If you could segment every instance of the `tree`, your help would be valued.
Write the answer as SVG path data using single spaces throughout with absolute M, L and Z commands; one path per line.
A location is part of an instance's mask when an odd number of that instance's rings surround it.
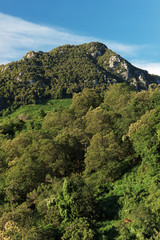
M 122 152 L 120 147 L 113 132 L 114 131 L 108 132 L 108 133 L 104 131 L 105 132 L 96 133 L 92 138 L 85 157 L 85 163 L 86 165 L 84 174 L 86 175 L 84 176 L 90 175 L 97 172 L 102 172 L 104 173 L 106 178 L 111 181 L 118 178 L 119 176 L 119 165 L 121 164 L 122 156 Z
M 93 89 L 89 89 L 85 88 L 82 92 L 74 95 L 73 98 L 73 103 L 72 101 L 71 109 L 73 109 L 74 110 L 77 117 L 80 117 L 86 114 L 88 110 L 92 107 L 94 107 L 92 108 L 98 107 L 101 102 L 101 98 L 100 97 Z
M 64 228 L 65 232 L 62 237 L 62 239 L 67 240 L 94 240 L 95 238 L 95 232 L 90 225 L 87 219 L 85 218 L 78 218 L 73 221 L 75 222 L 70 223 L 65 229 Z
M 56 201 L 60 211 L 60 213 L 63 219 L 68 222 L 73 221 L 77 218 L 85 217 L 91 220 L 96 218 L 96 209 L 95 211 L 96 204 L 96 200 L 92 194 L 92 190 L 88 187 L 87 186 L 84 181 L 80 176 L 75 176 L 70 179 L 65 178 L 62 190 L 59 193 Z

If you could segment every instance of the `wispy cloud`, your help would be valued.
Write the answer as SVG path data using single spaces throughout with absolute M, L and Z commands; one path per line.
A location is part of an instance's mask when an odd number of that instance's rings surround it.
M 43 26 L 29 22 L 23 20 L 19 18 L 0 13 L 0 63 L 4 63 L 10 61 L 20 58 L 28 51 L 33 50 L 38 51 L 36 50 L 48 51 L 52 49 L 57 46 L 67 44 L 78 44 L 91 41 L 95 40 L 91 37 L 80 36 L 61 30 L 54 28 Z
M 160 77 L 160 62 L 155 63 L 153 62 L 148 62 L 139 60 L 135 60 L 132 62 L 136 67 L 147 70 L 150 74 L 152 74 L 159 75 Z
M 132 57 L 138 54 L 138 52 L 140 52 L 144 47 L 144 45 L 134 45 L 124 44 L 112 41 L 104 41 L 104 43 L 106 43 L 110 48 L 116 52 L 118 52 L 120 54 L 127 56 L 132 56 Z
M 77 35 L 63 29 L 59 29 L 54 27 L 50 27 L 44 26 L 30 22 L 24 21 L 23 19 L 0 13 L 0 64 L 4 64 L 8 62 L 16 60 L 21 59 L 23 55 L 27 52 L 31 50 L 37 51 L 40 50 L 44 51 L 48 51 L 58 46 L 66 44 L 80 44 L 89 42 L 94 41 L 100 41 L 106 44 L 110 48 L 115 51 L 116 51 L 120 54 L 129 55 L 134 54 L 138 50 L 138 46 L 129 45 L 103 40 L 97 38 Z

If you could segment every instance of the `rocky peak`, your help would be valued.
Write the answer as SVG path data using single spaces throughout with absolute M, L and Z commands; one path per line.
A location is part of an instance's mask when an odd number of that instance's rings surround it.
M 28 52 L 23 58 L 24 59 L 34 59 L 32 58 L 36 57 L 36 52 L 32 51 Z
M 22 59 L 23 60 L 30 59 L 34 59 L 38 57 L 40 57 L 38 56 L 43 54 L 43 51 L 39 51 L 37 52 L 33 51 L 29 51 Z
M 93 42 L 88 44 L 87 45 L 88 50 L 87 48 L 88 55 L 89 54 L 94 57 L 102 56 L 105 52 L 107 48 L 107 46 L 101 43 L 97 42 Z

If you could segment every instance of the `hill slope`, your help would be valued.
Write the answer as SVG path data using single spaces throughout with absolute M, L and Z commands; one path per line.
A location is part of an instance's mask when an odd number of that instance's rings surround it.
M 15 119 L 6 117 L 0 125 L 0 239 L 33 240 L 87 240 L 131 240 L 160 240 L 160 234 L 160 156 L 160 86 L 152 85 L 146 90 L 139 92 L 135 91 L 124 83 L 109 85 L 103 98 L 93 89 L 85 89 L 73 97 L 71 105 L 66 108 L 53 106 L 49 112 L 37 111 L 28 119 L 25 112 L 21 116 L 16 114 Z
M 109 49 L 104 44 L 97 42 L 91 42 L 91 43 L 74 46 L 67 45 L 54 49 L 47 53 L 30 51 L 19 61 L 10 63 L 10 64 L 0 66 L 0 110 L 11 105 L 15 107 L 25 104 L 29 104 L 36 103 L 43 99 L 51 99 L 71 97 L 74 92 L 80 92 L 84 87 L 97 89 L 98 92 L 103 92 L 109 84 L 124 82 L 134 86 L 137 90 L 146 89 L 150 83 L 157 83 L 160 81 L 160 77 L 154 76 L 147 73 L 149 72 L 136 68 L 127 61 Z

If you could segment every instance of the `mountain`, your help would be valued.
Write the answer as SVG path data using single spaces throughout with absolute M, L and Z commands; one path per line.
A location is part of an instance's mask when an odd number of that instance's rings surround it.
M 0 110 L 12 106 L 15 108 L 21 105 L 36 103 L 44 99 L 52 99 L 72 97 L 73 93 L 81 92 L 83 88 L 94 88 L 98 91 L 103 93 L 109 84 L 125 82 L 138 90 L 147 89 L 148 85 L 152 83 L 160 83 L 160 77 L 148 74 L 148 72 L 135 67 L 123 58 L 108 48 L 104 44 L 97 42 L 92 42 L 90 43 L 76 46 L 66 45 L 56 48 L 49 52 L 44 52 L 40 51 L 38 52 L 30 51 L 19 61 L 0 66 Z
M 0 72 L 1 106 L 0 129 L 0 239 L 33 240 L 125 240 L 129 239 L 138 240 L 160 240 L 160 118 L 160 92 L 159 77 L 151 75 L 144 71 L 135 67 L 101 43 L 90 43 L 77 46 L 65 46 L 57 48 L 48 53 L 38 52 L 28 52 L 20 61 L 1 66 Z M 13 111 L 19 105 L 40 102 L 42 104 L 22 106 Z M 42 102 L 44 98 L 67 98 L 65 99 L 50 99 Z M 67 99 L 74 93 L 72 99 Z

